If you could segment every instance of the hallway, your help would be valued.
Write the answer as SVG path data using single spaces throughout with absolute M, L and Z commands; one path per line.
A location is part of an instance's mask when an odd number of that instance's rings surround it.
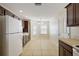
M 37 35 L 37 37 L 35 36 L 31 38 L 33 39 L 32 40 L 26 44 L 23 50 L 22 56 L 58 56 L 58 45 L 56 44 L 59 44 L 54 42 L 58 40 L 53 41 L 55 40 L 52 40 L 52 42 L 50 38 L 46 36 L 42 36 L 38 37 Z

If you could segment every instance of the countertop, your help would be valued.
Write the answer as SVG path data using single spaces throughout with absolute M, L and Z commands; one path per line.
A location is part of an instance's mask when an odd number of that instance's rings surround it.
M 60 40 L 69 45 L 73 47 L 76 45 L 79 45 L 79 39 L 65 39 L 64 38 L 60 39 Z
M 29 35 L 29 33 L 27 32 L 23 32 L 23 35 Z

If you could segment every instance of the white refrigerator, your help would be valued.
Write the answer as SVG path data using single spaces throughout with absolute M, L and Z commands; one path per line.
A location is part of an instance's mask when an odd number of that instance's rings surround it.
M 0 46 L 2 55 L 9 56 L 17 56 L 21 54 L 22 50 L 22 36 L 23 38 L 22 33 L 23 33 L 22 30 L 22 20 L 19 20 L 10 16 L 6 15 L 7 16 L 0 16 L 0 42 L 1 40 Z

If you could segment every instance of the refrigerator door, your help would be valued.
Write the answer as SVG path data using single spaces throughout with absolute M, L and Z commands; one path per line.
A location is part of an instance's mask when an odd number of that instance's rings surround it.
M 6 25 L 3 27 L 6 27 L 6 33 L 15 33 L 22 32 L 22 22 L 21 24 L 22 20 L 19 20 L 15 18 L 8 16 L 6 16 Z
M 15 56 L 19 56 L 22 52 L 22 33 L 16 33 L 15 35 L 16 39 L 14 39 L 14 54 Z M 10 52 L 11 52 L 11 51 L 10 50 Z
M 0 27 L 2 28 L 1 31 L 3 34 L 3 51 L 4 53 L 2 54 L 7 55 L 16 56 L 20 54 L 22 50 L 22 28 L 21 23 L 22 25 L 21 21 L 22 23 L 21 19 L 20 21 L 14 18 L 7 15 L 6 16 L 2 16 L 0 17 L 1 19 L 0 18 L 2 25 Z
M 3 44 L 5 49 L 4 50 L 4 55 L 9 56 L 17 56 L 21 54 L 22 50 L 22 33 L 17 33 L 15 34 L 8 34 L 4 35 L 5 39 L 4 42 L 6 43 Z
M 14 19 L 17 20 L 16 24 L 16 28 L 17 32 L 22 33 L 22 20 L 20 20 Z
M 23 32 L 22 20 L 19 20 L 19 32 L 20 32 L 24 33 Z
M 15 22 L 16 22 L 15 19 L 14 19 L 11 17 L 6 15 L 4 20 L 6 20 L 4 22 L 6 23 L 2 25 L 4 25 L 5 33 L 12 33 L 16 32 L 15 27 L 16 29 Z

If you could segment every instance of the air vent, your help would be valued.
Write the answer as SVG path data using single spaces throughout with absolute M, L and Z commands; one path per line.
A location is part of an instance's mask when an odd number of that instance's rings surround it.
M 41 6 L 43 4 L 41 3 L 35 3 L 35 6 Z

